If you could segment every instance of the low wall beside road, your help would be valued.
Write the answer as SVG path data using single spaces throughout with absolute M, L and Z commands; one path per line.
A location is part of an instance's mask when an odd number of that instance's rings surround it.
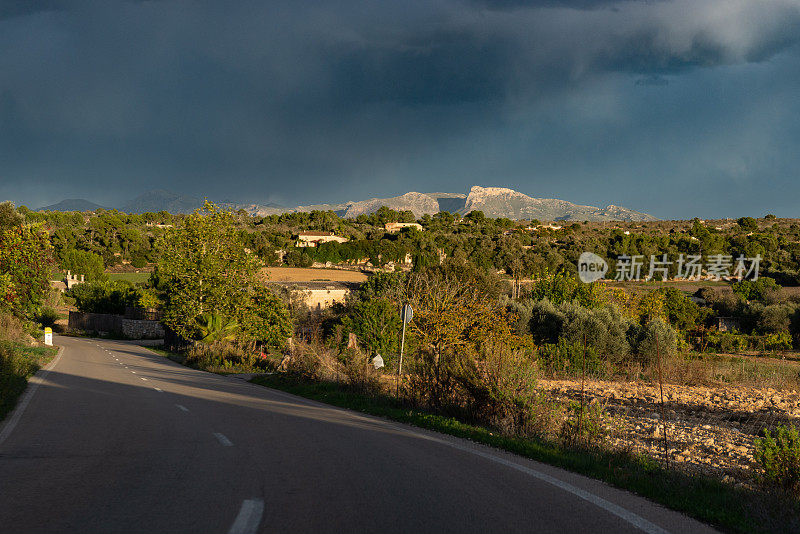
M 69 315 L 68 329 L 72 332 L 95 332 L 115 335 L 131 339 L 164 339 L 164 329 L 159 321 L 151 320 L 129 319 L 122 315 L 104 314 L 71 311 Z

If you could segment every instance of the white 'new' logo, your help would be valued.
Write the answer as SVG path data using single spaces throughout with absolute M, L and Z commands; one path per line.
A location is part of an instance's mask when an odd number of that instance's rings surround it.
M 600 279 L 608 272 L 608 264 L 602 257 L 590 252 L 585 252 L 580 255 L 578 263 L 578 274 L 581 281 L 585 283 L 590 283 Z

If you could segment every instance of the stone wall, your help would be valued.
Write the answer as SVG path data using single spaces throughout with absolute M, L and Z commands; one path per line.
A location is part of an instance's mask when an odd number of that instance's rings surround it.
M 164 339 L 164 329 L 159 321 L 126 319 L 124 317 L 121 322 L 122 335 L 127 338 L 134 339 Z
M 95 332 L 115 335 L 131 339 L 163 339 L 165 330 L 159 321 L 128 319 L 120 315 L 87 313 L 71 311 L 69 315 L 68 327 L 70 331 Z

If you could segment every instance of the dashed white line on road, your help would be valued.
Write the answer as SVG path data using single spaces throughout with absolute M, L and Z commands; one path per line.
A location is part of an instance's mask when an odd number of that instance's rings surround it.
M 145 381 L 149 380 L 147 378 L 141 377 L 140 378 L 141 380 Z
M 134 374 L 136 374 L 136 372 L 134 371 L 130 371 Z
M 154 388 L 155 390 L 159 392 L 163 392 L 163 390 L 159 389 L 161 388 L 155 387 Z
M 251 534 L 256 532 L 260 524 L 264 508 L 264 502 L 260 499 L 248 499 L 243 502 L 239 512 L 233 524 L 229 530 L 229 534 Z
M 214 435 L 220 443 L 224 446 L 232 446 L 233 444 L 227 437 L 220 433 L 214 433 Z
M 182 405 L 178 404 L 174 405 L 181 410 L 185 412 L 189 412 L 189 409 Z

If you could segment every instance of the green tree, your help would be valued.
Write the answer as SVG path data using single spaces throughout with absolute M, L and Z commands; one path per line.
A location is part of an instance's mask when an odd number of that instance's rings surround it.
M 22 315 L 29 315 L 37 310 L 49 290 L 49 279 L 53 265 L 52 250 L 47 234 L 36 227 L 16 225 L 0 231 L 0 305 Z
M 21 225 L 23 221 L 23 217 L 16 209 L 13 203 L 8 201 L 0 202 L 0 231 L 17 226 Z
M 164 322 L 177 333 L 189 339 L 198 339 L 203 334 L 197 318 L 207 313 L 219 314 L 229 321 L 235 320 L 241 327 L 242 337 L 277 345 L 282 344 L 290 333 L 288 313 L 277 298 L 266 292 L 259 277 L 262 264 L 257 256 L 248 252 L 237 227 L 237 214 L 220 209 L 207 201 L 203 208 L 186 217 L 180 225 L 168 231 L 164 236 L 160 246 L 162 253 L 158 262 L 156 279 L 164 295 Z
M 280 298 L 261 285 L 257 285 L 253 290 L 243 311 L 244 322 L 242 324 L 242 333 L 245 338 L 256 340 L 271 348 L 281 348 L 292 334 L 292 324 L 289 311 Z
M 760 277 L 756 280 L 744 280 L 734 283 L 732 287 L 733 292 L 745 301 L 755 301 L 763 303 L 768 303 L 775 299 L 781 288 L 772 277 Z
M 95 280 L 74 286 L 68 294 L 75 299 L 75 304 L 79 311 L 84 312 L 123 315 L 127 306 L 134 307 L 140 304 L 141 292 L 131 282 L 121 281 L 99 281 Z
M 101 256 L 92 252 L 81 250 L 72 249 L 65 253 L 61 262 L 62 269 L 69 270 L 74 274 L 79 275 L 84 275 L 86 281 L 102 280 L 106 280 L 107 277 L 104 272 L 104 264 Z
M 750 217 L 742 217 L 736 220 L 738 224 L 743 230 L 750 231 L 754 231 L 758 230 L 758 223 L 754 218 Z
M 371 354 L 380 353 L 386 358 L 391 357 L 398 352 L 398 341 L 401 323 L 400 317 L 396 306 L 386 299 L 371 299 L 356 303 L 342 320 L 345 332 L 355 334 L 359 341 Z

